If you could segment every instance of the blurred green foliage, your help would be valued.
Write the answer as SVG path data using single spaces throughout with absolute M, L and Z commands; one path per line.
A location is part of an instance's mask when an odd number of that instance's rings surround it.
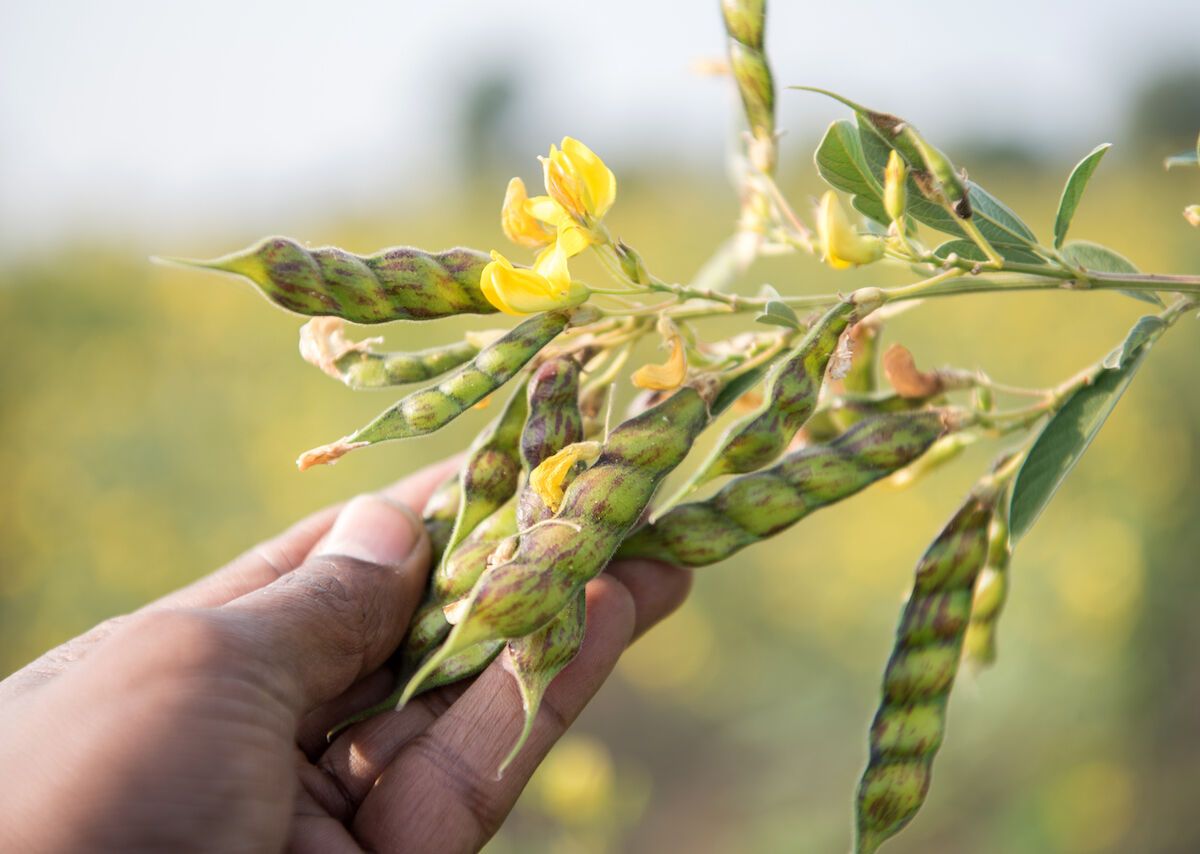
M 0 292 L 7 356 L 0 364 L 0 467 L 7 480 L 0 534 L 0 673 L 10 672 L 55 643 L 211 570 L 240 550 L 323 504 L 380 485 L 464 445 L 491 414 L 472 413 L 436 436 L 366 450 L 337 466 L 299 474 L 292 463 L 299 451 L 347 433 L 390 403 L 393 393 L 351 393 L 297 358 L 298 318 L 279 312 L 241 283 L 148 265 L 149 251 L 204 256 L 249 244 L 258 234 L 222 234 L 219 240 L 156 247 L 75 245 L 6 265 Z M 1013 593 L 1001 626 L 998 667 L 959 682 L 928 805 L 888 852 L 1171 852 L 1200 850 L 1191 794 L 1200 789 L 1200 672 L 1191 655 L 1200 639 L 1194 557 L 1200 547 L 1196 383 L 1200 336 L 1187 321 L 1161 343 L 1093 448 L 1013 559 Z M 494 851 L 838 851 L 848 846 L 854 786 L 865 759 L 866 732 L 897 617 L 915 560 L 999 447 L 982 442 L 946 469 L 903 491 L 885 485 L 809 519 L 785 536 L 698 573 L 696 594 L 686 608 L 632 649 L 613 680 L 530 788 Z M 1106 353 L 1145 307 L 1117 294 L 1043 293 L 942 299 L 895 319 L 884 334 L 912 348 L 920 365 L 982 366 L 1000 381 L 1031 386 L 1055 382 Z M 1193 176 L 1163 176 L 1152 161 L 1100 170 L 1073 227 L 1073 235 L 1108 242 L 1148 271 L 1200 271 L 1200 239 L 1177 215 L 1196 196 Z M 684 280 L 730 227 L 737 207 L 724 186 L 648 162 L 624 173 L 611 224 L 664 277 Z M 316 222 L 297 238 L 366 252 L 391 244 L 502 246 L 496 215 L 503 184 L 404 219 L 364 216 L 352 223 Z M 747 291 L 766 281 L 787 294 L 901 281 L 897 272 L 833 273 L 805 256 L 764 260 L 741 283 Z M 971 169 L 1045 236 L 1065 173 L 1017 171 Z M 496 319 L 387 327 L 389 348 L 416 350 Z M 796 201 L 818 192 L 809 163 L 796 159 L 782 169 L 784 187 Z

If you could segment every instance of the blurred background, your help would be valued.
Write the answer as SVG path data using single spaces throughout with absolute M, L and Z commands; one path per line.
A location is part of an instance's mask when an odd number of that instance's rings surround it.
M 365 253 L 390 245 L 503 247 L 497 213 L 509 175 L 540 183 L 536 156 L 566 133 L 584 139 L 614 167 L 621 189 L 608 223 L 664 277 L 686 281 L 733 225 L 737 206 L 724 167 L 738 127 L 731 84 L 690 70 L 725 50 L 716 4 L 578 3 L 180 3 L 64 1 L 0 6 L 0 308 L 7 356 L 0 363 L 0 470 L 7 482 L 0 519 L 0 676 L 91 625 L 199 576 L 313 508 L 380 485 L 465 444 L 490 415 L 476 412 L 431 438 L 373 448 L 333 468 L 297 474 L 294 456 L 363 424 L 397 395 L 351 393 L 298 359 L 296 319 L 237 282 L 150 266 L 148 254 L 215 256 L 273 232 Z M 997 668 L 959 679 L 928 805 L 889 852 L 1187 852 L 1200 850 L 1200 702 L 1197 484 L 1200 337 L 1187 321 L 1160 344 L 1090 453 L 1017 553 Z M 885 485 L 812 517 L 781 539 L 699 573 L 692 602 L 635 648 L 531 786 L 491 851 L 844 851 L 879 680 L 915 560 L 994 453 L 990 444 L 902 492 Z M 1093 181 L 1071 234 L 1111 244 L 1147 271 L 1200 271 L 1200 239 L 1178 213 L 1200 197 L 1200 173 L 1162 173 L 1161 158 L 1192 143 L 1200 123 L 1199 8 L 1173 0 L 1087 4 L 937 2 L 902 16 L 894 4 L 773 3 L 767 43 L 779 83 L 819 84 L 912 119 L 1045 236 L 1068 169 L 1099 141 L 1117 143 Z M 1005 383 L 1049 385 L 1106 353 L 1145 307 L 1116 294 L 1047 294 L 939 300 L 890 324 L 886 338 L 906 342 L 922 365 L 980 366 Z M 818 191 L 811 150 L 838 107 L 813 95 L 780 92 L 781 184 L 801 210 Z M 877 270 L 837 275 L 803 256 L 758 263 L 739 286 L 803 293 L 901 281 Z M 391 349 L 424 348 L 484 321 L 386 327 Z

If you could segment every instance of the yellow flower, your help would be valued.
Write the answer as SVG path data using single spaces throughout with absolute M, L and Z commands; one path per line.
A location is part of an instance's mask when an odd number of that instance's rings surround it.
M 564 495 L 563 482 L 577 462 L 583 461 L 591 464 L 599 455 L 602 446 L 597 442 L 582 442 L 569 445 L 550 457 L 544 460 L 529 473 L 529 485 L 552 512 L 557 512 L 562 502 Z
M 1200 205 L 1193 204 L 1184 209 L 1184 217 L 1192 226 L 1200 228 Z
M 481 290 L 490 303 L 505 313 L 513 315 L 524 315 L 580 304 L 588 298 L 589 290 L 580 283 L 571 281 L 561 249 L 556 244 L 544 251 L 539 259 L 540 269 L 517 269 L 497 251 L 491 253 L 492 261 L 484 267 L 480 280 Z
M 664 364 L 646 364 L 633 373 L 631 379 L 634 385 L 644 389 L 660 391 L 672 390 L 682 385 L 687 373 L 687 363 L 685 350 L 682 338 L 673 325 L 664 331 L 672 351 Z
M 817 228 L 825 261 L 838 270 L 853 266 L 872 263 L 882 257 L 884 247 L 881 238 L 871 235 L 862 235 L 856 232 L 833 191 L 827 191 L 821 198 L 817 218 Z
M 501 224 L 505 235 L 514 243 L 525 248 L 540 249 L 555 240 L 555 231 L 531 214 L 527 206 L 528 198 L 524 183 L 518 176 L 509 181 L 501 213 Z
M 552 145 L 548 157 L 540 158 L 543 164 L 546 188 L 551 198 L 578 222 L 601 219 L 612 205 L 616 195 L 616 181 L 614 175 L 597 155 L 581 142 L 571 137 L 563 137 L 560 149 Z

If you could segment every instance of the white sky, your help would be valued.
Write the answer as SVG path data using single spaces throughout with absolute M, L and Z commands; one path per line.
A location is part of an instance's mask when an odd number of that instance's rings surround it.
M 691 75 L 689 62 L 724 50 L 716 3 L 657 0 L 460 0 L 326 3 L 144 0 L 0 0 L 0 247 L 35 246 L 73 232 L 159 235 L 203 223 L 266 223 L 269 230 L 285 229 L 287 217 L 316 206 L 347 208 L 448 178 L 458 97 L 489 68 L 513 64 L 529 89 L 520 114 L 531 157 L 565 132 L 583 138 L 617 165 L 647 150 L 687 162 L 717 164 L 725 143 L 730 105 L 720 83 Z M 831 2 L 772 0 L 769 44 L 778 81 L 836 88 L 862 102 L 905 115 L 942 139 L 967 130 L 1048 145 L 1069 157 L 1112 135 L 1130 92 L 1151 68 L 1194 58 L 1200 29 L 1200 4 L 1191 0 L 1040 0 L 1011 0 L 1003 4 L 940 0 Z M 783 92 L 782 125 L 810 137 L 839 111 L 814 96 Z

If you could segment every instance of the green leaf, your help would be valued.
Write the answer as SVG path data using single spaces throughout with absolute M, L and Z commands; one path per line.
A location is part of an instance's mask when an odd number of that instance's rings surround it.
M 1054 248 L 1061 248 L 1067 232 L 1087 184 L 1103 156 L 1111 146 L 1109 142 L 1096 147 L 1077 164 L 1068 179 L 1060 199 L 1054 227 Z
M 794 310 L 784 303 L 777 300 L 771 300 L 766 305 L 761 313 L 754 318 L 756 322 L 772 325 L 782 326 L 796 330 L 801 329 L 801 324 Z
M 1114 367 L 1101 367 L 1093 382 L 1074 393 L 1053 417 L 1049 419 L 1034 443 L 1016 478 L 1010 504 L 1010 524 L 1013 543 L 1027 533 L 1097 434 L 1141 365 L 1147 352 L 1165 326 L 1158 318 L 1142 318 L 1131 330 L 1122 344 L 1104 361 Z
M 865 156 L 860 136 L 853 123 L 847 120 L 840 120 L 831 124 L 815 153 L 816 166 L 821 177 L 834 188 L 851 194 L 851 203 L 863 214 L 886 226 L 890 221 L 883 206 L 881 177 L 873 172 Z
M 1121 274 L 1135 274 L 1140 271 L 1131 261 L 1114 250 L 1093 242 L 1080 240 L 1068 242 L 1061 251 L 1064 258 L 1087 271 Z M 1153 292 L 1129 290 L 1121 290 L 1120 293 L 1160 307 L 1164 305 L 1160 297 Z
M 1103 363 L 1104 367 L 1110 369 L 1120 369 L 1126 366 L 1137 354 L 1144 345 L 1158 336 L 1165 327 L 1165 322 L 1159 317 L 1152 315 L 1141 317 L 1130 331 L 1125 340 L 1106 357 Z
M 1010 250 L 1024 249 L 1024 263 L 1047 263 L 1031 249 L 1038 243 L 1035 234 L 1014 212 L 978 184 L 967 181 L 969 197 L 975 212 L 974 220 L 981 232 L 1003 257 L 1009 257 Z M 889 153 L 893 146 L 912 165 L 918 155 L 908 147 L 903 137 L 888 141 L 860 114 L 858 118 L 860 149 L 872 175 L 880 186 Z M 941 232 L 957 237 L 966 238 L 966 234 L 952 214 L 940 205 L 924 197 L 910 176 L 908 186 L 906 210 L 910 218 Z M 856 203 L 856 207 L 870 217 L 869 212 Z
M 983 262 L 988 260 L 980 248 L 972 241 L 962 238 L 958 238 L 939 245 L 934 251 L 935 256 L 944 259 L 953 253 L 966 260 Z M 1044 258 L 1023 247 L 1010 244 L 994 244 L 994 247 L 1005 260 L 1018 263 L 1035 264 L 1045 264 Z

